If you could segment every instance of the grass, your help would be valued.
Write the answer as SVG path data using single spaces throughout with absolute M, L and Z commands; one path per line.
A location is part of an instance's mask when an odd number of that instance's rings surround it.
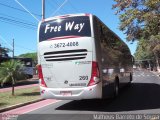
M 4 92 L 0 92 L 0 109 L 14 105 L 22 103 L 25 103 L 30 101 L 39 99 L 40 98 L 39 87 L 37 86 L 35 87 L 28 88 L 24 88 L 16 90 L 15 91 L 15 96 L 13 96 L 11 95 L 11 91 Z

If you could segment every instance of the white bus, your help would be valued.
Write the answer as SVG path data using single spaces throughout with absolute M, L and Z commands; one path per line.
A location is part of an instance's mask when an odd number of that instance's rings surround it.
M 91 14 L 72 14 L 70 15 L 58 16 L 50 18 L 45 19 L 39 23 L 38 32 L 38 68 L 40 84 L 40 92 L 42 97 L 46 99 L 60 99 L 65 100 L 69 99 L 72 100 L 89 99 L 100 98 L 104 98 L 112 96 L 118 96 L 119 88 L 125 84 L 131 82 L 132 78 L 132 57 L 129 49 L 125 43 L 114 33 L 106 26 L 95 16 Z

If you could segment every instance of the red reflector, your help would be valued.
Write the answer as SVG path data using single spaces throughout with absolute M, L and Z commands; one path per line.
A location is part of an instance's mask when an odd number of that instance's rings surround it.
M 88 86 L 91 86 L 97 84 L 99 81 L 99 74 L 98 63 L 94 61 L 92 61 L 92 71 L 91 78 L 89 82 Z
M 43 77 L 42 69 L 41 65 L 38 65 L 37 69 L 38 67 L 38 74 L 40 82 L 40 85 L 44 87 L 47 87 Z
M 98 64 L 97 62 L 92 62 L 92 76 L 97 77 L 99 77 Z

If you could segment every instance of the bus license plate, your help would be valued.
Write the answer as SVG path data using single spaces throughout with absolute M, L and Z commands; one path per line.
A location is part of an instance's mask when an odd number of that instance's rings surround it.
M 71 96 L 72 94 L 72 92 L 70 91 L 62 91 L 59 93 L 63 96 Z

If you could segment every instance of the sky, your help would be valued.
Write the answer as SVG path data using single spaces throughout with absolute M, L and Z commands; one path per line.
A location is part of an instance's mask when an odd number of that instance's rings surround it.
M 12 42 L 14 38 L 14 52 L 15 56 L 22 54 L 36 52 L 37 50 L 37 31 L 38 23 L 41 19 L 42 9 L 42 0 L 0 0 L 0 43 L 2 47 L 4 47 L 12 49 Z M 126 36 L 123 32 L 118 29 L 120 23 L 117 15 L 114 14 L 116 10 L 112 9 L 112 5 L 116 3 L 112 0 L 45 0 L 45 16 L 46 18 L 58 15 L 70 14 L 81 13 L 90 13 L 95 15 L 106 25 L 114 32 L 127 44 L 131 51 L 132 55 L 134 54 L 136 49 L 137 44 L 135 41 L 132 45 L 131 42 L 126 42 Z M 32 15 L 25 11 L 24 7 L 31 13 L 33 13 L 34 17 Z M 11 56 L 12 54 L 10 51 L 9 55 Z M 20 4 L 17 3 L 19 2 Z

